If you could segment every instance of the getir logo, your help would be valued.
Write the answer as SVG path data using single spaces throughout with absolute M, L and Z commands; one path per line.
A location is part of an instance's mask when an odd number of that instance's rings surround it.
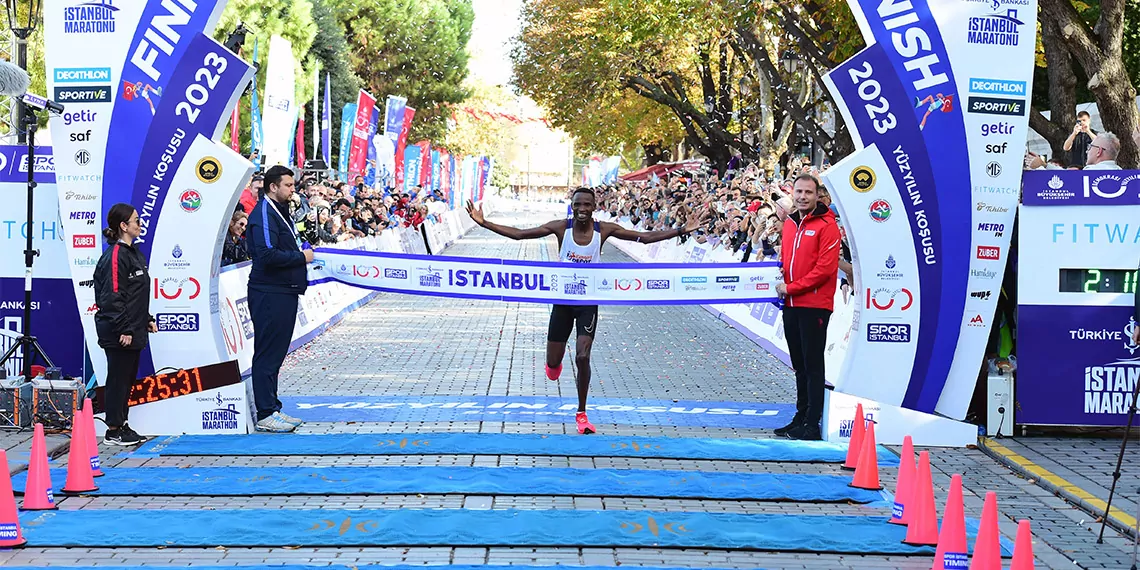
M 95 235 L 91 234 L 73 235 L 73 248 L 96 248 L 96 240 Z
M 989 260 L 1000 260 L 1000 248 L 995 246 L 977 246 L 976 254 L 978 259 Z

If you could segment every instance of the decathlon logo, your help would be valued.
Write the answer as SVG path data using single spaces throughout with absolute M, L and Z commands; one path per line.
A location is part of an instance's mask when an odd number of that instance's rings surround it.
M 897 308 L 900 311 L 905 311 L 910 309 L 913 304 L 913 294 L 906 288 L 895 289 L 879 288 L 873 292 L 869 287 L 866 290 L 867 295 L 866 308 L 871 310 L 873 308 L 880 311 L 885 311 Z
M 681 283 L 686 284 L 692 284 L 707 283 L 707 277 L 691 277 L 681 277 Z
M 102 68 L 55 68 L 54 73 L 55 83 L 104 83 L 109 84 L 111 80 L 111 72 L 110 68 L 104 67 Z
M 971 78 L 969 85 L 970 92 L 986 95 L 1000 95 L 1026 97 L 1028 95 L 1026 82 L 1022 81 L 1001 80 L 997 79 Z

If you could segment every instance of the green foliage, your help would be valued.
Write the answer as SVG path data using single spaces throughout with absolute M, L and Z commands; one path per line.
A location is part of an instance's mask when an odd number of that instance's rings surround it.
M 348 41 L 351 67 L 361 79 L 365 88 L 382 102 L 388 94 L 408 97 L 408 105 L 417 109 L 409 140 L 438 140 L 443 138 L 450 111 L 446 104 L 462 102 L 469 95 L 462 83 L 467 76 L 468 55 L 466 47 L 470 38 L 474 15 L 470 0 L 370 0 L 366 2 L 347 0 L 328 0 L 345 30 Z
M 339 147 L 341 124 L 341 110 L 345 104 L 356 102 L 362 83 L 349 64 L 349 46 L 345 36 L 344 27 L 337 18 L 334 2 L 327 0 L 312 0 L 313 6 L 312 12 L 315 24 L 320 31 L 316 36 L 310 49 L 310 55 L 320 64 L 320 95 L 322 108 L 313 109 L 311 104 L 305 107 L 307 129 L 320 128 L 319 121 L 323 108 L 325 74 L 330 74 L 330 132 L 330 158 L 335 162 L 339 154 Z M 314 158 L 311 151 L 307 151 L 307 156 Z M 312 140 L 312 135 L 308 134 L 305 139 Z M 314 114 L 319 119 L 314 121 Z

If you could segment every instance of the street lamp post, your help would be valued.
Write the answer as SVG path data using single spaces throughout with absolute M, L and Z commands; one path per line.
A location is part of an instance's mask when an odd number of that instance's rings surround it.
M 10 29 L 17 39 L 16 62 L 21 69 L 27 69 L 27 39 L 34 30 L 38 22 L 42 0 L 5 0 L 5 6 Z M 16 123 L 23 121 L 26 112 L 25 105 L 19 97 L 16 97 Z M 13 126 L 17 131 L 19 143 L 27 143 L 27 131 L 18 128 L 18 124 Z M 25 17 L 21 18 L 20 11 L 25 12 Z

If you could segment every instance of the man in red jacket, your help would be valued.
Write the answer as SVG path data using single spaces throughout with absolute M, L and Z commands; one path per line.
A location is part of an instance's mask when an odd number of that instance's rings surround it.
M 819 182 L 810 174 L 801 174 L 795 180 L 793 187 L 794 212 L 784 221 L 781 256 L 784 282 L 777 285 L 776 291 L 786 300 L 783 312 L 784 332 L 796 378 L 797 396 L 797 411 L 791 423 L 774 431 L 778 435 L 803 440 L 821 440 L 820 423 L 823 409 L 825 384 L 824 357 L 827 326 L 833 310 L 833 300 L 836 288 L 841 235 L 833 212 L 819 200 L 820 192 Z

